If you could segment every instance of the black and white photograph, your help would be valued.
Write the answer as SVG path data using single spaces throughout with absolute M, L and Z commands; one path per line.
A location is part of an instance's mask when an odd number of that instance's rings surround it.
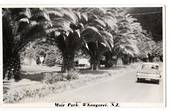
M 165 83 L 166 79 L 165 68 L 164 31 L 163 17 L 164 13 L 164 7 L 2 7 L 2 40 L 3 70 L 3 104 L 20 104 L 49 103 L 55 103 L 59 105 L 62 103 L 74 103 L 78 102 L 83 104 L 83 106 L 105 105 L 105 103 L 116 103 L 121 106 L 125 103 L 131 106 L 152 106 L 157 107 L 165 105 Z

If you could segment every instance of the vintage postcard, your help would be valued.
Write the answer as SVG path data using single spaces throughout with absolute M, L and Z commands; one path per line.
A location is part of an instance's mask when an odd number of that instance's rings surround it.
M 29 7 L 25 6 L 1 6 L 1 10 L 2 46 L 2 82 L 3 91 L 2 100 L 2 106 L 35 106 L 72 107 L 81 107 L 94 108 L 98 107 L 102 108 L 115 107 L 165 107 L 165 102 L 166 98 L 165 93 L 166 82 L 165 65 L 165 6 L 108 6 L 77 6 L 73 7 L 51 6 L 39 6 Z

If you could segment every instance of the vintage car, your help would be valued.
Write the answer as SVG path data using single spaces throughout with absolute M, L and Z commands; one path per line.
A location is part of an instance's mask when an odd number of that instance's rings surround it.
M 85 58 L 81 58 L 74 61 L 75 62 L 75 66 L 84 67 L 89 67 L 90 65 L 89 60 Z
M 138 71 L 137 72 L 136 78 L 137 76 L 137 82 L 139 82 L 143 80 L 147 81 L 151 81 L 155 82 L 159 84 L 161 77 L 160 71 L 160 67 L 159 64 L 155 63 L 142 63 L 142 64 Z

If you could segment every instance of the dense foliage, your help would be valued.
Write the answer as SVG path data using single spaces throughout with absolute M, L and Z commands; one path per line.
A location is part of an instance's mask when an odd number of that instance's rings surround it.
M 111 61 L 116 62 L 120 57 L 124 64 L 128 64 L 138 58 L 143 59 L 141 60 L 148 59 L 148 57 L 151 62 L 154 56 L 158 56 L 162 57 L 162 46 L 161 42 L 157 43 L 152 40 L 152 34 L 142 28 L 142 27 L 138 20 L 126 12 L 124 8 L 47 8 L 43 9 L 37 8 L 31 8 L 15 9 L 10 8 L 8 9 L 3 9 L 3 40 L 4 50 L 3 49 L 4 57 L 4 78 L 7 74 L 10 77 L 9 75 L 19 75 L 20 65 L 20 56 L 19 52 L 31 41 L 35 41 L 39 38 L 45 38 L 44 44 L 36 44 L 36 48 L 30 48 L 26 53 L 31 57 L 35 57 L 36 55 L 40 55 L 43 51 L 48 58 L 45 62 L 50 66 L 53 66 L 55 63 L 55 59 L 51 59 L 56 55 L 55 49 L 58 48 L 60 51 L 63 58 L 61 72 L 69 72 L 73 70 L 75 65 L 74 60 L 76 55 L 81 48 L 84 54 L 88 54 L 90 57 L 91 68 L 94 70 L 98 69 L 104 56 L 105 66 L 109 67 L 113 65 Z M 37 52 L 29 54 L 27 53 L 31 52 Z
M 35 38 L 38 38 L 47 33 L 44 31 L 50 24 L 50 20 L 44 9 L 34 8 L 6 8 L 4 9 L 3 10 L 3 56 L 3 78 L 7 77 L 9 80 L 13 75 L 15 79 L 18 80 L 20 79 L 20 58 L 19 51 L 29 42 L 35 40 Z

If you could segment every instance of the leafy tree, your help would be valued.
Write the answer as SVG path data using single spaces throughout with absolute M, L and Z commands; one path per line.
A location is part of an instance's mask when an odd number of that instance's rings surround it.
M 156 47 L 154 47 L 153 52 L 152 51 L 153 56 L 161 58 L 160 59 L 160 61 L 163 61 L 163 45 L 162 41 L 160 41 L 156 43 Z
M 38 58 L 41 56 L 43 56 L 45 60 L 44 59 L 44 64 L 46 64 L 48 66 L 53 66 L 57 64 L 61 64 L 61 58 L 62 60 L 61 53 L 56 45 L 51 42 L 47 41 L 46 38 L 42 38 L 44 39 L 38 39 L 34 41 L 29 43 L 29 44 L 25 46 L 27 48 L 24 48 L 21 54 L 22 54 L 22 59 L 26 57 L 29 58 L 30 58 L 30 60 L 34 59 L 35 60 L 38 62 Z
M 19 80 L 20 78 L 20 57 L 19 52 L 27 43 L 36 39 L 37 38 L 41 37 L 41 36 L 46 34 L 45 29 L 49 26 L 50 22 L 50 20 L 44 9 L 36 8 L 4 8 L 3 11 L 2 19 L 3 21 L 3 54 L 3 78 L 7 77 L 9 79 L 13 77 L 16 79 L 14 80 Z
M 156 46 L 156 42 L 153 40 L 152 39 L 150 34 L 146 33 L 146 31 L 142 32 L 145 33 L 141 36 L 139 36 L 138 45 L 137 43 L 140 52 L 139 56 L 138 56 L 141 60 L 147 62 L 145 61 L 149 61 L 152 62 L 154 57 L 154 56 L 153 52 Z

